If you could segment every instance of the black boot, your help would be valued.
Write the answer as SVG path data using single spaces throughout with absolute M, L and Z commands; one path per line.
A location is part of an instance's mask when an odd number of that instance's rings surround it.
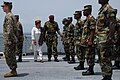
M 120 69 L 120 62 L 119 61 L 115 61 L 114 66 L 113 64 L 113 69 Z
M 76 70 L 84 70 L 84 62 L 80 62 L 78 66 L 73 68 Z
M 69 64 L 74 64 L 75 63 L 75 59 L 76 58 L 72 57 L 72 60 L 68 61 Z
M 22 57 L 21 53 L 18 57 L 17 63 L 18 62 L 22 62 Z
M 104 76 L 102 80 L 112 80 L 111 77 L 112 76 Z
M 59 62 L 59 61 L 56 56 L 54 60 L 55 62 Z
M 48 59 L 49 63 L 51 60 L 51 56 L 52 55 L 48 54 Z
M 82 72 L 82 75 L 94 75 L 94 69 L 93 71 L 94 66 L 88 66 L 90 67 L 86 70 L 88 71 Z

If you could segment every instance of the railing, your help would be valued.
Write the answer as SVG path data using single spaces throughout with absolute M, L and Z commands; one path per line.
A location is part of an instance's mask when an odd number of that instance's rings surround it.
M 23 49 L 23 53 L 29 53 L 34 52 L 30 50 L 31 42 L 31 35 L 29 34 L 25 34 L 24 38 Z M 57 49 L 58 47 L 58 52 L 63 53 L 64 53 L 64 51 L 62 43 L 60 38 L 58 38 L 58 45 Z M 0 35 L 0 52 L 3 52 L 4 50 L 3 39 L 2 35 Z M 46 53 L 47 52 L 47 48 L 45 43 L 44 42 L 42 49 L 42 51 Z

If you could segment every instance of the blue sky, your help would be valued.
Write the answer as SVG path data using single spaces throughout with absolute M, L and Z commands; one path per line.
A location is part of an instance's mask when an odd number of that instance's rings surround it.
M 30 33 L 31 30 L 34 25 L 34 20 L 39 19 L 43 20 L 42 21 L 42 27 L 44 23 L 44 22 L 48 20 L 48 16 L 51 14 L 54 14 L 55 15 L 55 19 L 58 23 L 61 30 L 62 32 L 62 26 L 61 22 L 64 17 L 72 16 L 73 18 L 73 14 L 75 10 L 82 10 L 84 6 L 85 5 L 89 4 L 93 5 L 93 13 L 92 13 L 96 18 L 97 16 L 98 11 L 100 7 L 100 6 L 97 2 L 99 1 L 97 0 L 0 0 L 0 4 L 3 4 L 3 1 L 9 1 L 13 2 L 13 10 L 12 10 L 14 14 L 16 14 L 20 15 L 20 21 L 21 21 L 23 25 L 24 33 Z M 120 5 L 120 0 L 110 0 L 110 3 L 113 8 L 117 8 L 118 10 L 118 15 L 120 15 L 120 8 L 119 3 Z M 3 26 L 3 22 L 5 14 L 2 9 L 1 7 L 0 12 L 0 34 L 2 31 Z M 85 18 L 83 17 L 82 17 L 83 19 Z

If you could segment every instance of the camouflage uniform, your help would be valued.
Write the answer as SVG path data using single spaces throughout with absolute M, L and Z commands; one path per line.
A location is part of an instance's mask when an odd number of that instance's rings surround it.
M 74 44 L 74 26 L 71 22 L 67 28 L 67 41 L 69 49 L 68 52 L 69 52 L 69 56 L 71 56 L 73 62 L 75 61 L 74 57 L 75 57 L 74 47 L 75 49 Z M 71 63 L 71 62 L 70 61 L 70 63 Z
M 112 58 L 115 62 L 114 61 L 113 69 L 120 69 L 120 21 L 117 17 L 116 21 L 115 32 L 115 41 L 114 39 L 115 44 L 113 46 L 112 52 L 113 50 L 112 54 Z
M 74 35 L 75 42 L 76 50 L 76 54 L 78 58 L 78 60 L 84 62 L 85 61 L 85 57 L 84 52 L 85 54 L 84 50 L 85 52 L 84 47 L 81 46 L 81 40 L 83 28 L 84 22 L 80 19 L 79 19 L 76 24 L 75 26 Z
M 70 59 L 69 50 L 69 44 L 67 38 L 67 29 L 68 25 L 64 24 L 66 22 L 63 22 L 64 26 L 63 27 L 63 40 L 62 38 L 63 41 L 64 49 L 66 56 L 67 61 L 71 60 Z M 66 21 L 68 20 L 66 19 L 65 17 Z
M 24 38 L 23 33 L 23 31 L 22 25 L 18 20 L 17 25 L 18 35 L 17 33 L 18 43 L 15 45 L 17 45 L 17 49 L 16 52 L 19 58 L 18 57 L 18 61 L 22 61 L 22 54 L 23 42 Z M 16 15 L 15 16 L 16 18 Z
M 6 62 L 10 69 L 13 70 L 17 68 L 16 57 L 15 51 L 16 49 L 15 50 L 16 46 L 17 39 L 16 36 L 17 32 L 15 31 L 17 31 L 16 22 L 14 15 L 10 12 L 6 14 L 3 27 L 3 32 L 4 44 L 5 48 L 4 52 L 6 60 Z
M 88 45 L 88 43 L 90 36 L 92 30 L 95 30 L 95 26 L 96 22 L 94 17 L 91 15 L 89 15 L 85 21 L 83 29 L 82 39 L 81 44 L 85 47 L 89 47 L 87 49 L 88 51 L 86 55 L 87 59 L 87 63 L 89 66 L 93 66 L 94 64 L 95 54 L 95 50 L 94 52 L 95 48 L 94 50 L 94 44 L 92 45 Z M 94 38 L 95 37 L 91 38 L 94 39 Z
M 55 58 L 59 57 L 58 56 L 57 47 L 58 42 L 57 39 L 58 37 L 56 31 L 59 31 L 60 30 L 58 26 L 57 22 L 54 21 L 54 23 L 52 23 L 48 21 L 47 21 L 44 26 L 45 34 L 46 43 L 47 47 L 48 54 L 48 58 L 51 58 L 52 52 Z
M 108 39 L 109 26 L 107 22 L 108 20 L 106 22 L 106 14 L 104 13 L 109 13 L 109 12 L 112 8 L 109 4 L 105 4 L 104 6 L 100 8 L 97 20 L 97 26 L 96 31 L 97 35 L 96 36 L 98 40 L 98 46 L 100 50 L 100 55 L 99 53 L 100 60 L 100 64 L 103 75 L 103 77 L 108 76 L 112 76 L 112 70 L 111 55 L 111 46 L 113 45 L 107 45 L 106 42 L 108 40 L 107 37 Z
M 86 18 L 84 22 L 84 24 L 82 36 L 81 45 L 85 47 L 86 47 L 86 55 L 85 53 L 86 57 L 87 63 L 89 67 L 86 72 L 82 72 L 83 75 L 93 75 L 94 73 L 94 69 L 93 71 L 94 66 L 95 56 L 95 50 L 94 39 L 95 29 L 96 23 L 95 18 L 91 15 L 92 9 L 92 5 L 86 5 L 85 7 L 84 5 L 84 16 L 86 16 Z M 88 13 L 87 16 L 85 13 Z

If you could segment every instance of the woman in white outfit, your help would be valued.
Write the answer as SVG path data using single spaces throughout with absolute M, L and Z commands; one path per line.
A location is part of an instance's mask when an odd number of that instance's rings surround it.
M 41 52 L 42 45 L 39 45 L 39 40 L 41 36 L 42 30 L 40 29 L 42 29 L 41 25 L 41 21 L 40 20 L 36 20 L 35 23 L 35 27 L 33 27 L 31 32 L 32 42 L 34 49 L 34 62 L 37 62 L 37 58 L 38 59 L 41 61 L 39 62 L 43 62 L 43 58 L 42 51 Z M 38 57 L 39 54 L 39 58 Z

